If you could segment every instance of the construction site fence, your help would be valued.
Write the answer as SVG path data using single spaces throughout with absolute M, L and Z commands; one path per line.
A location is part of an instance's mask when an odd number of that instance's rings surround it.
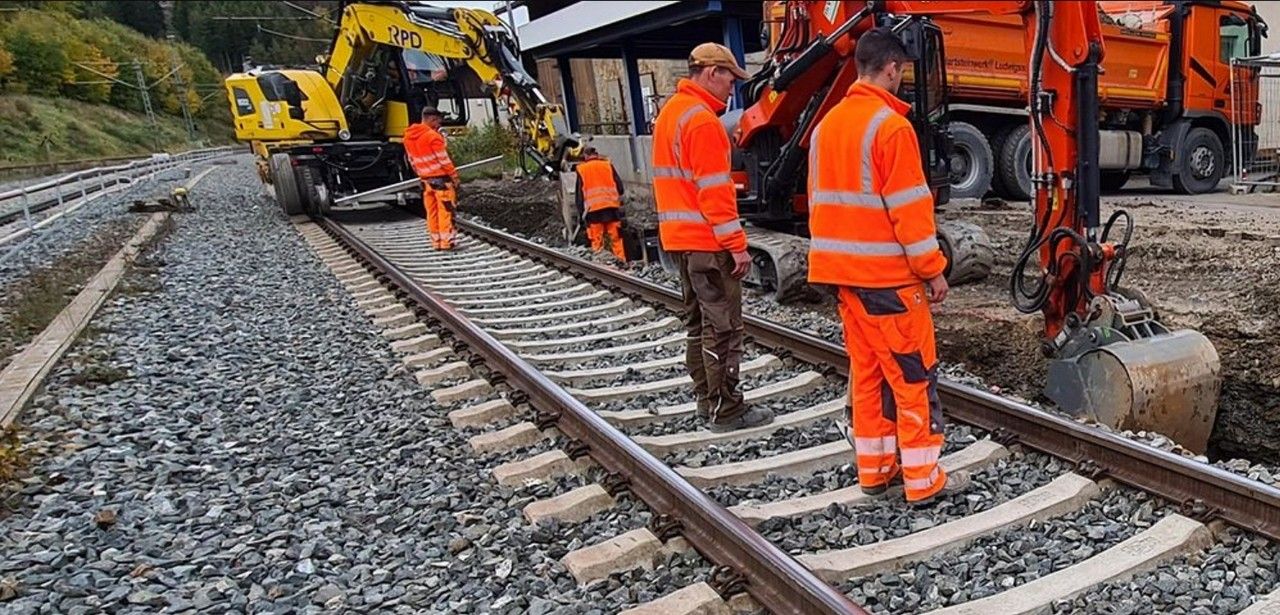
M 1280 55 L 1267 57 L 1234 59 L 1231 73 L 1232 117 L 1247 117 L 1252 113 L 1258 113 L 1259 120 L 1256 125 L 1246 122 L 1232 122 L 1232 189 L 1236 192 L 1249 192 L 1257 190 L 1274 191 L 1280 187 Z

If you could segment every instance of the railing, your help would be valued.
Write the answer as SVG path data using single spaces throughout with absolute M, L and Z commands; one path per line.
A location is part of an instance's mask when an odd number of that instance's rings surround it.
M 241 147 L 229 146 L 188 151 L 180 154 L 156 154 L 144 160 L 138 160 L 118 165 L 92 168 L 74 172 L 0 193 L 0 227 L 19 223 L 23 227 L 0 237 L 0 245 L 29 235 L 77 209 L 95 198 L 152 177 L 158 173 L 180 165 L 203 161 L 241 151 Z M 69 204 L 73 206 L 37 222 L 33 215 L 40 211 Z

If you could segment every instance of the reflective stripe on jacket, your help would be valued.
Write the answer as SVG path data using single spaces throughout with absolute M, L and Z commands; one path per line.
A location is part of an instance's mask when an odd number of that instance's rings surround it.
M 419 123 L 409 126 L 404 135 L 404 149 L 417 176 L 423 179 L 437 177 L 451 177 L 456 178 L 457 174 L 453 163 L 448 153 L 444 136 L 436 130 L 424 124 Z
M 576 168 L 581 184 L 584 212 L 589 213 L 611 208 L 615 209 L 621 206 L 619 190 L 615 180 L 615 174 L 612 166 L 606 159 L 594 159 L 580 163 Z
M 902 287 L 941 275 L 947 265 L 936 238 L 933 198 L 924 175 L 917 138 L 906 113 L 910 106 L 880 87 L 859 82 L 850 87 L 845 98 L 830 110 L 811 135 L 809 169 L 809 222 L 810 226 L 809 277 L 810 282 L 869 288 Z
M 688 79 L 681 79 L 675 94 L 662 108 L 654 123 L 652 171 L 661 246 L 668 251 L 717 252 L 723 250 L 741 252 L 747 249 L 747 238 L 739 220 L 734 183 L 730 177 L 731 153 L 729 139 L 716 114 L 725 108 L 725 104 Z

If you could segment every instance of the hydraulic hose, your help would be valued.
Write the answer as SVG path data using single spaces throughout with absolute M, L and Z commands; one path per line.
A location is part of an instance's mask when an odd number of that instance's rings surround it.
M 1049 238 L 1050 215 L 1054 207 L 1046 206 L 1040 213 L 1040 218 L 1036 220 L 1022 251 L 1015 263 L 1010 280 L 1010 290 L 1015 309 L 1028 314 L 1041 311 L 1048 300 L 1050 290 L 1049 277 L 1057 268 L 1056 258 L 1051 258 L 1049 263 L 1042 263 L 1042 269 L 1046 272 L 1039 275 L 1033 287 L 1027 288 L 1026 273 L 1033 257 Z M 1047 168 L 1053 169 L 1052 153 L 1046 146 L 1047 142 L 1044 131 L 1041 103 L 1043 64 L 1052 14 L 1051 2 L 1036 2 L 1037 26 L 1031 58 L 1030 91 L 1030 118 L 1047 163 Z M 1053 198 L 1051 190 L 1048 197 Z

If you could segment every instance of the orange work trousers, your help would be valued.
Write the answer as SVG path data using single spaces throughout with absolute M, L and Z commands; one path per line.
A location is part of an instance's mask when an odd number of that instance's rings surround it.
M 937 391 L 937 364 L 934 329 L 924 284 L 895 289 L 839 288 L 840 308 L 846 345 L 850 360 L 851 433 L 856 453 L 859 482 L 869 488 L 887 484 L 901 471 L 907 501 L 918 501 L 934 495 L 945 485 L 946 475 L 938 463 L 944 439 L 942 410 Z
M 609 242 L 612 253 L 621 261 L 625 263 L 627 260 L 620 231 L 621 227 L 621 221 L 615 220 L 606 222 L 588 222 L 586 231 L 593 252 L 601 252 L 605 247 L 605 242 Z
M 451 184 L 445 184 L 446 188 L 432 188 L 433 180 L 423 181 L 423 199 L 428 230 L 434 248 L 438 250 L 450 250 L 455 239 L 455 229 L 453 223 L 453 212 L 456 206 L 456 196 Z

